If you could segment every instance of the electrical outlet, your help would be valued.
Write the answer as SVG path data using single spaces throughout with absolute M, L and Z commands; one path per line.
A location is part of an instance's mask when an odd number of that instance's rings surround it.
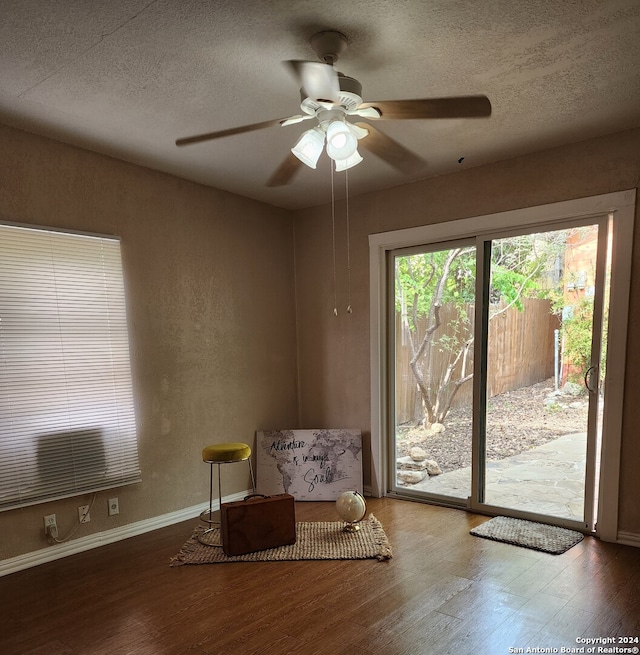
M 79 523 L 86 523 L 90 522 L 89 505 L 85 505 L 83 506 L 79 506 L 78 509 Z
M 54 514 L 43 516 L 44 522 L 44 526 L 45 534 L 49 543 L 53 545 L 55 539 L 57 539 L 58 533 L 56 515 Z
M 119 502 L 117 496 L 116 498 L 112 498 L 108 500 L 108 512 L 109 516 L 111 516 L 119 514 Z

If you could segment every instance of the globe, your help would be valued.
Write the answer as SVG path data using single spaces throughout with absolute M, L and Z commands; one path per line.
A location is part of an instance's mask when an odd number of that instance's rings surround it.
M 366 503 L 364 498 L 358 491 L 348 491 L 341 494 L 336 501 L 336 511 L 340 517 L 346 524 L 344 529 L 348 532 L 356 532 L 360 527 L 356 525 L 366 514 Z

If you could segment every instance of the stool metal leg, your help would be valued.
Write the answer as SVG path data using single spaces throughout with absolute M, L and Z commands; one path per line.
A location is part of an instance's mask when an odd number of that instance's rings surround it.
M 252 487 L 252 493 L 255 493 L 256 489 L 256 486 L 254 474 L 251 459 L 249 456 L 248 460 L 250 472 Z
M 199 516 L 200 520 L 204 522 L 209 524 L 213 523 L 212 518 L 211 519 L 213 512 L 212 508 L 213 492 L 213 461 L 208 465 L 210 465 L 210 489 L 209 508 L 202 511 Z
M 221 511 L 221 473 L 220 462 L 212 462 L 210 465 L 210 493 L 209 514 L 207 522 L 210 527 L 198 535 L 197 539 L 203 545 L 215 547 L 222 547 L 220 528 L 220 521 L 213 521 L 212 516 L 213 512 L 212 508 L 213 494 L 213 464 L 217 464 L 218 474 L 218 501 L 219 511 Z M 214 532 L 218 532 L 217 540 L 213 535 Z
M 212 511 L 213 489 L 213 463 L 210 467 L 210 491 L 209 510 L 208 521 L 211 525 L 212 521 L 212 515 L 213 509 Z M 220 471 L 218 466 L 218 475 Z
M 203 522 L 208 523 L 210 527 L 197 536 L 198 541 L 203 545 L 217 547 L 222 547 L 221 525 L 220 521 L 213 521 L 212 518 L 213 511 L 212 507 L 213 499 L 213 465 L 216 464 L 218 468 L 218 501 L 219 511 L 221 512 L 222 497 L 221 486 L 221 464 L 234 463 L 234 462 L 223 461 L 219 462 L 210 462 L 210 497 L 208 515 L 208 520 L 201 516 L 208 511 L 206 510 L 199 516 Z M 248 461 L 251 479 L 252 489 L 255 493 L 256 485 L 251 459 L 250 457 L 245 461 Z M 217 540 L 214 541 L 213 533 L 217 531 L 218 533 Z

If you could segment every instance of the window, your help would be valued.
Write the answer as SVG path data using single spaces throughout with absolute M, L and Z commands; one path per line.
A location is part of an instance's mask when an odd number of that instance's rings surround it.
M 5 225 L 0 225 L 0 511 L 140 481 L 120 248 L 119 239 Z

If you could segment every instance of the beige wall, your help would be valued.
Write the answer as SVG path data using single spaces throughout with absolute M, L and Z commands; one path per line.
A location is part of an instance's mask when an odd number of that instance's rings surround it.
M 208 498 L 208 468 L 201 460 L 201 448 L 210 442 L 253 440 L 255 430 L 297 425 L 295 306 L 293 276 L 293 225 L 289 212 L 35 136 L 0 126 L 0 219 L 121 236 L 130 330 L 133 374 L 143 483 L 98 494 L 90 522 L 75 534 L 80 537 L 207 502 Z M 75 525 L 78 506 L 89 501 L 87 496 L 0 513 L 0 560 L 44 548 L 42 516 L 56 512 L 61 533 Z M 224 492 L 236 493 L 250 486 L 246 466 L 236 465 L 224 470 Z M 114 494 L 120 498 L 120 515 L 108 518 L 105 500 Z
M 337 224 L 338 244 L 338 317 L 334 316 L 332 257 L 331 213 L 329 205 L 296 213 L 296 265 L 298 309 L 300 427 L 360 427 L 368 438 L 370 432 L 369 285 L 368 234 L 458 219 L 638 187 L 640 175 L 640 130 L 634 130 L 390 189 L 351 198 L 349 207 L 351 242 L 352 315 L 347 313 L 347 258 L 345 248 L 346 229 L 343 217 Z M 640 479 L 637 474 L 640 463 L 640 439 L 636 436 L 640 413 L 632 374 L 640 368 L 640 338 L 636 329 L 630 328 L 623 433 L 619 530 L 640 534 Z M 638 245 L 640 225 L 637 212 L 633 270 L 631 286 L 630 327 L 640 322 L 640 266 Z M 337 208 L 337 216 L 344 217 L 344 205 Z M 365 464 L 366 484 L 370 467 L 368 460 Z

